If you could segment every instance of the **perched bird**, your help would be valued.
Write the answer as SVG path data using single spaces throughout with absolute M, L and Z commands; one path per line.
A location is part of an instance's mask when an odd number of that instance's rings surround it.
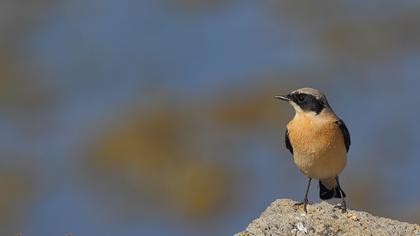
M 286 147 L 292 153 L 295 163 L 299 169 L 308 179 L 308 183 L 303 203 L 297 205 L 304 205 L 304 211 L 307 212 L 308 194 L 312 178 L 319 179 L 319 195 L 322 200 L 334 198 L 341 198 L 342 202 L 340 207 L 344 213 L 347 209 L 345 199 L 346 195 L 340 186 L 339 175 L 346 166 L 347 159 L 347 155 L 351 142 L 349 132 L 345 124 L 334 112 L 330 106 L 325 95 L 316 89 L 310 88 L 301 88 L 290 93 L 284 96 L 274 96 L 278 99 L 289 102 L 293 107 L 296 113 L 293 119 L 288 123 L 285 138 Z

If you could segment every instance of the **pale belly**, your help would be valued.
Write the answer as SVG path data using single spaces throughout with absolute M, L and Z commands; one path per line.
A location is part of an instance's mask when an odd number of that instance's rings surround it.
M 288 126 L 290 141 L 293 147 L 294 155 L 294 162 L 302 173 L 311 178 L 322 179 L 333 178 L 339 175 L 346 166 L 347 158 L 347 151 L 344 143 L 344 139 L 340 129 L 334 122 L 324 122 L 321 124 L 317 124 L 313 122 L 308 122 L 301 123 L 291 122 Z
M 297 152 L 294 156 L 294 161 L 300 171 L 308 177 L 313 178 L 320 179 L 324 179 L 333 178 L 339 175 L 345 167 L 347 160 L 346 153 L 339 150 L 333 150 L 323 153 L 301 153 Z

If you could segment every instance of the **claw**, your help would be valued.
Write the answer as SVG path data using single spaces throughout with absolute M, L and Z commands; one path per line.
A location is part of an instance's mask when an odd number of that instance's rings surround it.
M 346 213 L 347 211 L 347 209 L 345 205 L 342 205 L 341 204 L 334 206 L 334 209 L 341 209 L 342 213 Z
M 299 202 L 294 204 L 295 207 L 299 207 L 303 205 L 304 211 L 306 213 L 307 213 L 307 209 L 308 201 L 304 202 Z

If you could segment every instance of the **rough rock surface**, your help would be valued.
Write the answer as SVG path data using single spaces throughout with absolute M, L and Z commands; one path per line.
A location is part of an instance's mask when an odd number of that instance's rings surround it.
M 274 202 L 263 212 L 261 216 L 250 224 L 245 231 L 237 234 L 234 236 L 249 236 L 304 235 L 388 235 L 392 236 L 399 235 L 404 236 L 409 235 L 420 236 L 420 225 L 405 223 L 381 217 L 377 217 L 365 212 L 350 210 L 343 214 L 341 210 L 326 202 L 316 204 L 308 205 L 308 213 L 304 214 L 303 207 L 293 206 L 297 202 L 286 199 L 281 199 Z

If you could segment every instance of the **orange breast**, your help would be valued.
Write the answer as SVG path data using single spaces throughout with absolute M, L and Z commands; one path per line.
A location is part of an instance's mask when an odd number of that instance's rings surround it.
M 309 177 L 320 179 L 334 177 L 340 173 L 344 168 L 346 164 L 346 151 L 343 134 L 338 126 L 335 122 L 338 119 L 332 114 L 323 114 L 318 116 L 299 114 L 288 124 L 289 137 L 294 153 L 294 159 L 295 163 L 302 172 Z

